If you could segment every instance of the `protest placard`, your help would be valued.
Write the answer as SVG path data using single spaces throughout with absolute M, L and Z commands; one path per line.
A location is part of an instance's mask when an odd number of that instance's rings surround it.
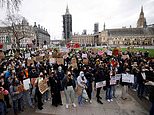
M 25 56 L 25 58 L 29 58 L 30 57 L 30 53 L 26 53 Z
M 116 80 L 120 80 L 121 78 L 121 74 L 116 74 L 115 76 Z
M 82 58 L 87 58 L 87 54 L 82 54 Z
M 34 61 L 31 59 L 30 61 L 28 58 L 27 62 L 27 66 L 30 66 L 31 62 L 33 65 Z
M 130 74 L 122 74 L 122 82 L 130 83 L 134 83 L 134 75 Z
M 101 56 L 105 53 L 102 51 L 98 51 L 98 55 Z
M 112 76 L 110 80 L 110 85 L 116 85 L 117 81 L 115 76 Z
M 44 93 L 48 90 L 48 86 L 45 78 L 44 80 L 40 81 L 38 85 L 39 89 L 39 90 L 41 93 L 42 94 Z
M 100 81 L 102 82 L 97 82 L 96 84 L 96 88 L 100 88 L 101 87 L 106 86 L 106 81 Z
M 64 65 L 64 59 L 62 58 L 56 58 L 57 64 L 60 65 L 60 64 Z
M 128 59 L 129 59 L 129 55 L 122 55 L 122 59 L 125 59 L 123 60 Z
M 5 58 L 4 52 L 0 52 L 0 60 L 4 58 Z
M 24 89 L 26 90 L 30 89 L 30 79 L 27 79 L 23 80 Z
M 55 64 L 56 62 L 56 58 L 50 58 L 49 61 L 50 63 Z
M 43 57 L 41 56 L 36 56 L 36 61 L 38 62 L 39 61 L 43 61 Z
M 112 51 L 108 50 L 107 53 L 107 55 L 112 56 Z

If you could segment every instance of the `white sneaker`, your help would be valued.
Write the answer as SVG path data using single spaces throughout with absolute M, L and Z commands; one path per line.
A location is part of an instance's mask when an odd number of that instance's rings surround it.
M 111 102 L 113 102 L 113 99 L 110 99 Z
M 111 100 L 107 99 L 108 102 L 111 102 L 109 101 Z
M 68 103 L 67 105 L 66 103 L 66 109 L 70 108 L 69 107 Z
M 74 103 L 72 103 L 73 107 L 76 108 L 76 104 Z
M 90 103 L 92 103 L 91 99 L 89 102 Z

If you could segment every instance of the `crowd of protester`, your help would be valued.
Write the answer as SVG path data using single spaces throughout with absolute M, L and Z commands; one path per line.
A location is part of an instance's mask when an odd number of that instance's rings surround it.
M 154 89 L 152 85 L 147 87 L 147 81 L 154 81 L 154 60 L 149 58 L 147 52 L 137 52 L 137 53 L 126 51 L 128 52 L 119 53 L 117 56 L 109 55 L 105 51 L 103 56 L 96 53 L 91 49 L 84 51 L 80 50 L 78 51 L 74 50 L 70 50 L 67 55 L 64 59 L 64 64 L 51 63 L 49 59 L 44 59 L 41 61 L 35 61 L 29 65 L 23 53 L 22 53 L 17 57 L 10 57 L 1 60 L 0 67 L 0 115 L 4 115 L 7 114 L 9 108 L 13 108 L 15 115 L 16 115 L 20 112 L 24 111 L 26 105 L 27 106 L 34 108 L 36 107 L 41 110 L 43 109 L 43 104 L 47 101 L 52 100 L 52 105 L 56 107 L 64 105 L 61 95 L 61 91 L 64 91 L 66 102 L 65 106 L 69 109 L 69 106 L 77 107 L 77 103 L 81 106 L 86 103 L 93 103 L 92 96 L 95 88 L 96 90 L 96 99 L 99 104 L 103 104 L 102 99 L 103 98 L 100 94 L 102 88 L 105 93 L 106 100 L 110 103 L 116 98 L 116 87 L 118 83 L 122 86 L 122 90 L 121 99 L 126 100 L 127 98 L 128 88 L 130 88 L 136 92 L 137 96 L 141 99 L 149 95 L 149 100 L 151 101 L 152 105 L 150 112 L 150 115 L 154 115 Z M 134 75 L 134 82 L 133 84 L 122 82 L 122 79 L 117 80 L 116 84 L 111 84 L 110 82 L 111 78 L 118 74 L 122 75 L 122 73 Z M 22 84 L 23 84 L 23 80 L 28 79 L 29 77 L 31 81 L 30 88 L 21 92 L 18 91 L 17 87 Z M 44 78 L 49 87 L 49 89 L 42 94 L 39 89 L 39 84 Z M 96 88 L 96 83 L 101 82 L 106 80 L 106 84 L 104 87 L 100 87 Z M 71 58 L 75 58 L 77 63 L 77 67 L 75 68 L 71 64 Z M 88 64 L 83 64 L 83 54 L 87 54 Z M 78 97 L 78 101 L 79 102 L 75 102 L 75 95 L 79 96 Z M 122 58 L 122 55 L 128 55 L 128 58 Z M 33 51 L 33 56 L 35 53 Z

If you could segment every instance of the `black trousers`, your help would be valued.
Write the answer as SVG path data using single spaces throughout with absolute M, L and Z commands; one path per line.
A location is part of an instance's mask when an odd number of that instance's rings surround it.
M 101 87 L 99 88 L 97 88 L 97 94 L 96 95 L 98 101 L 100 99 L 100 95 Z

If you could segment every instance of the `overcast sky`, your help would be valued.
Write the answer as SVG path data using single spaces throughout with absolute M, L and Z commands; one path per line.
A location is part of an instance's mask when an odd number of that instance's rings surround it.
M 65 15 L 67 3 L 68 4 L 69 10 L 72 15 L 73 31 L 73 33 L 76 32 L 82 33 L 83 29 L 86 29 L 89 34 L 93 32 L 94 28 L 94 23 L 98 22 L 99 24 L 99 31 L 103 30 L 103 25 L 105 21 L 106 27 L 107 29 L 112 28 L 120 28 L 123 26 L 130 27 L 128 26 L 132 25 L 132 27 L 136 27 L 136 23 L 138 19 L 142 4 L 143 6 L 145 15 L 148 24 L 154 23 L 154 0 L 23 0 L 23 2 L 20 8 L 20 14 L 26 18 L 31 25 L 35 22 L 46 28 L 49 32 L 51 36 L 51 39 L 61 39 L 62 37 L 62 27 L 63 25 L 62 20 L 62 16 L 64 13 Z M 1 14 L 5 12 L 0 12 L 0 19 L 3 18 Z

